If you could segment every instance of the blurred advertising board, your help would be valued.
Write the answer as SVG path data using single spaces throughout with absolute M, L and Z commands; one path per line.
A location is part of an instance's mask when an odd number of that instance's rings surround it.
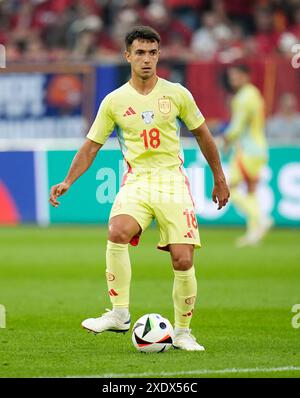
M 103 149 L 89 170 L 74 184 L 66 195 L 60 198 L 61 205 L 55 209 L 48 204 L 49 191 L 51 186 L 61 181 L 65 176 L 76 151 L 0 152 L 0 224 L 37 223 L 44 225 L 62 223 L 93 223 L 106 224 L 112 204 L 121 184 L 124 169 L 121 151 L 113 149 Z M 263 212 L 270 215 L 274 218 L 276 225 L 300 227 L 300 148 L 278 148 L 270 148 L 270 160 L 268 166 L 264 169 L 259 188 L 259 198 Z M 185 168 L 190 180 L 191 187 L 200 224 L 223 225 L 244 225 L 244 218 L 234 207 L 231 202 L 219 212 L 211 199 L 212 183 L 212 175 L 206 162 L 198 149 L 185 149 Z M 228 168 L 228 159 L 224 158 L 223 164 L 226 173 Z
M 111 207 L 122 180 L 123 172 L 123 162 L 121 152 L 115 149 L 102 149 L 90 169 L 74 184 L 66 195 L 60 198 L 61 205 L 57 208 L 51 207 L 48 202 L 49 191 L 51 186 L 61 181 L 65 176 L 76 151 L 0 152 L 0 224 L 13 224 L 28 222 L 43 224 L 55 223 L 94 223 L 103 224 L 107 223 Z M 278 147 L 270 149 L 270 158 L 268 166 L 264 169 L 259 187 L 259 198 L 263 212 L 270 215 L 274 218 L 276 225 L 285 226 L 300 226 L 300 148 L 283 148 Z M 191 148 L 184 151 L 185 157 L 185 168 L 190 180 L 191 187 L 200 224 L 240 225 L 244 223 L 244 218 L 234 207 L 231 202 L 223 209 L 217 212 L 216 205 L 211 201 L 212 181 L 212 175 L 206 162 L 198 149 Z M 224 158 L 223 164 L 226 173 L 228 168 L 228 159 Z
M 123 170 L 123 163 L 120 151 L 116 150 L 102 150 L 91 168 L 79 181 L 77 181 L 65 197 L 61 197 L 61 206 L 56 209 L 49 206 L 49 219 L 50 223 L 72 222 L 107 223 L 112 203 L 119 188 Z M 259 188 L 259 198 L 264 213 L 269 214 L 273 217 L 277 225 L 288 226 L 300 226 L 300 148 L 271 148 L 269 165 L 263 170 L 263 176 Z M 244 223 L 244 218 L 234 207 L 231 203 L 222 210 L 217 212 L 216 205 L 211 201 L 212 181 L 212 175 L 206 162 L 197 149 L 185 149 L 185 167 L 190 179 L 192 191 L 200 223 L 209 224 L 239 225 Z M 75 152 L 71 151 L 52 151 L 47 154 L 48 162 L 48 177 L 49 187 L 63 179 L 67 171 Z M 225 173 L 228 168 L 228 159 L 224 158 L 223 162 Z
M 29 222 L 37 222 L 37 217 L 36 208 L 37 210 L 36 195 L 34 153 L 25 151 L 21 152 L 15 152 L 0 152 L 0 224 L 5 224 L 12 225 Z
M 0 70 L 0 139 L 25 139 L 82 137 L 91 121 L 94 101 L 93 83 L 94 69 L 87 65 L 79 66 L 64 65 L 42 66 L 27 66 L 21 65 Z

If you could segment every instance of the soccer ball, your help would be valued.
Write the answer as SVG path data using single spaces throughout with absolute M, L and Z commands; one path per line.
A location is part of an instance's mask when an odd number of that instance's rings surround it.
M 132 334 L 132 341 L 137 350 L 141 352 L 163 352 L 168 350 L 172 345 L 174 337 L 174 331 L 172 326 L 168 319 L 165 318 L 158 314 L 146 314 L 140 318 L 136 321 L 133 327 Z

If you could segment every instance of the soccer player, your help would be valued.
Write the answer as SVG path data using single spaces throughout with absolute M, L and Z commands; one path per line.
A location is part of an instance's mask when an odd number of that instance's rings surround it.
M 224 132 L 225 147 L 232 147 L 232 152 L 229 170 L 229 181 L 232 201 L 241 212 L 245 215 L 247 222 L 246 234 L 237 240 L 236 245 L 240 247 L 257 244 L 264 236 L 272 224 L 272 220 L 263 216 L 260 209 L 257 196 L 257 187 L 262 169 L 267 164 L 268 158 L 267 142 L 265 136 L 264 105 L 264 100 L 258 89 L 250 82 L 250 69 L 245 65 L 234 65 L 228 68 L 228 75 L 229 83 L 235 93 L 231 103 L 232 115 L 229 125 Z M 239 188 L 240 184 L 245 182 L 247 191 L 245 195 Z
M 201 247 L 193 202 L 189 189 L 188 180 L 182 168 L 183 160 L 180 150 L 179 132 L 181 119 L 194 135 L 213 172 L 214 182 L 212 197 L 219 209 L 227 204 L 229 193 L 216 146 L 202 115 L 189 91 L 179 84 L 159 78 L 155 72 L 160 52 L 160 35 L 148 26 L 140 26 L 135 28 L 126 35 L 125 42 L 126 46 L 125 57 L 131 67 L 131 78 L 128 82 L 105 97 L 101 104 L 96 118 L 87 135 L 87 139 L 74 158 L 65 180 L 51 188 L 50 201 L 56 208 L 59 204 L 57 198 L 66 192 L 76 179 L 86 171 L 93 161 L 97 153 L 115 128 L 128 169 L 123 179 L 123 183 L 111 209 L 106 256 L 106 276 L 112 309 L 98 318 L 88 318 L 81 323 L 83 327 L 96 333 L 107 331 L 126 332 L 130 327 L 129 298 L 131 271 L 128 244 L 137 245 L 140 236 L 154 218 L 158 221 L 160 232 L 159 248 L 170 252 L 174 271 L 173 297 L 175 313 L 175 335 L 174 346 L 180 349 L 192 351 L 201 351 L 205 348 L 199 344 L 191 333 L 190 324 L 194 308 L 197 291 L 197 284 L 193 262 L 194 248 Z

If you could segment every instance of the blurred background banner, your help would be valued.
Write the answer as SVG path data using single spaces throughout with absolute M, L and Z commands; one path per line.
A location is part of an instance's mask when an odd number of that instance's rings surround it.
M 95 71 L 88 67 L 73 67 L 70 63 L 69 65 L 51 67 L 47 66 L 21 66 L 9 67 L 1 71 L 0 78 L 0 139 L 4 140 L 70 138 L 80 138 L 90 122 L 91 118 L 91 111 L 94 101 L 92 95 L 91 74 Z M 84 95 L 88 91 L 90 95 Z
M 36 205 L 36 187 L 35 180 L 34 157 L 33 152 L 18 152 L 12 151 L 10 152 L 0 152 L 0 224 L 12 225 L 24 222 L 37 222 Z
M 103 150 L 89 171 L 78 181 L 67 195 L 61 198 L 62 207 L 55 209 L 49 205 L 50 216 L 49 221 L 53 223 L 71 222 L 98 223 L 107 223 L 113 200 L 119 188 L 123 170 L 122 158 L 119 150 Z M 259 197 L 262 208 L 266 214 L 273 215 L 276 225 L 287 226 L 300 226 L 300 148 L 283 148 L 279 147 L 270 149 L 270 159 L 268 167 L 263 171 L 263 178 L 259 188 Z M 243 216 L 237 212 L 231 204 L 221 211 L 217 210 L 211 198 L 213 183 L 211 173 L 207 164 L 197 149 L 188 149 L 184 151 L 185 157 L 185 167 L 190 174 L 191 188 L 195 201 L 197 214 L 199 218 L 199 222 L 203 224 L 228 224 L 237 225 L 245 223 Z M 48 177 L 49 183 L 48 192 L 53 184 L 63 179 L 75 152 L 53 151 L 48 153 Z M 205 193 L 203 197 L 201 188 L 203 180 L 202 166 L 204 170 Z M 228 166 L 227 159 L 223 159 L 225 171 Z
M 119 189 L 123 173 L 123 163 L 121 152 L 115 149 L 104 149 L 87 173 L 78 181 L 74 185 L 68 193 L 60 199 L 62 205 L 56 209 L 48 205 L 48 194 L 51 186 L 64 178 L 69 166 L 76 151 L 69 151 L 59 150 L 43 152 L 0 152 L 0 168 L 1 172 L 0 195 L 0 224 L 15 224 L 26 222 L 43 224 L 70 223 L 107 223 L 112 203 Z M 275 147 L 270 150 L 270 162 L 263 172 L 263 177 L 259 187 L 259 198 L 263 211 L 273 217 L 277 226 L 300 226 L 300 148 L 284 147 Z M 185 149 L 185 166 L 189 175 L 198 217 L 201 224 L 239 225 L 244 223 L 244 217 L 237 212 L 231 203 L 221 211 L 217 211 L 215 206 L 211 199 L 212 185 L 212 178 L 209 168 L 197 149 Z M 226 172 L 228 166 L 228 159 L 224 158 L 223 163 Z M 205 191 L 201 190 L 204 182 Z

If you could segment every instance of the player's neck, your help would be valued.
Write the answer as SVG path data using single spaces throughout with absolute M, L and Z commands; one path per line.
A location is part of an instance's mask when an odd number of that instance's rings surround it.
M 130 81 L 129 79 L 129 84 L 140 94 L 145 95 L 149 94 L 154 88 L 156 86 L 158 79 L 157 75 L 153 75 L 153 76 L 146 80 L 144 80 L 138 77 L 139 76 L 132 75 Z

